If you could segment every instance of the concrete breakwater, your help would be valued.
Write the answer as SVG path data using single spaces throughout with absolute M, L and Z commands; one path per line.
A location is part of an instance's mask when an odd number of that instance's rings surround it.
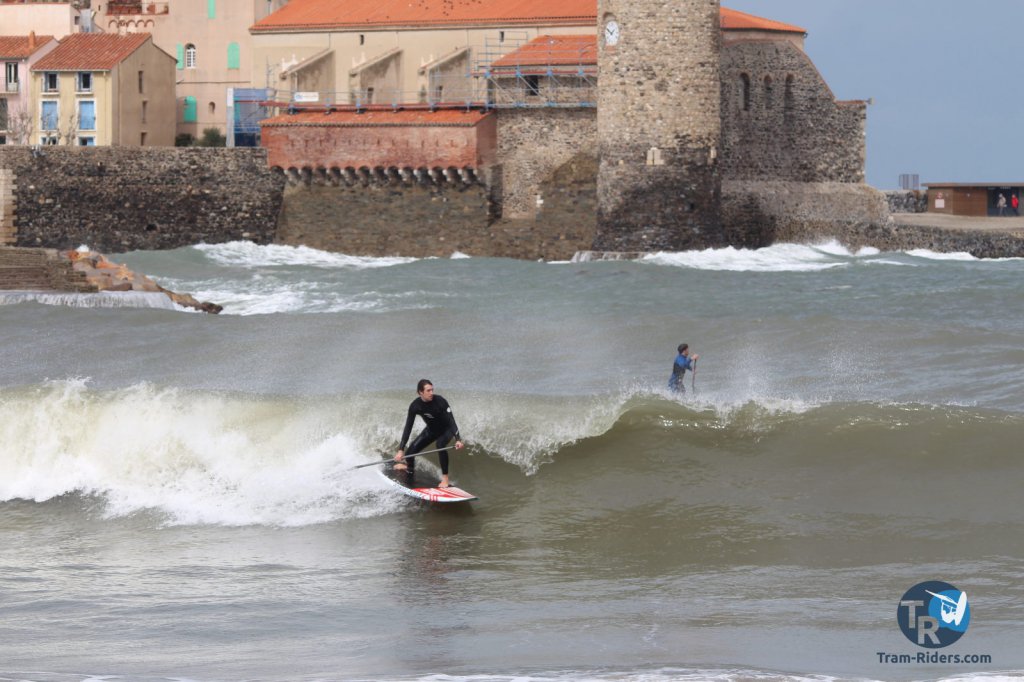
M 158 295 L 179 306 L 213 314 L 221 312 L 222 306 L 209 302 L 200 302 L 190 295 L 167 290 L 148 277 L 130 270 L 125 266 L 109 260 L 102 254 L 84 250 L 64 251 L 39 248 L 0 247 L 0 291 L 35 292 L 69 292 L 77 294 L 91 294 L 107 292 L 133 292 Z

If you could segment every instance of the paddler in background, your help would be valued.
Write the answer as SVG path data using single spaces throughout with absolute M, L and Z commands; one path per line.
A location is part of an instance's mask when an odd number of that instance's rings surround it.
M 441 396 L 435 394 L 432 382 L 426 379 L 418 381 L 417 390 L 418 398 L 413 400 L 409 407 L 405 425 L 399 448 L 395 456 L 394 470 L 408 470 L 411 475 L 414 471 L 416 458 L 409 459 L 407 464 L 402 461 L 406 458 L 406 446 L 417 414 L 424 420 L 426 427 L 408 447 L 408 455 L 414 455 L 423 450 L 431 443 L 436 441 L 439 452 L 439 461 L 442 473 L 441 481 L 438 487 L 445 488 L 450 486 L 448 472 L 449 457 L 445 449 L 450 441 L 454 438 L 456 450 L 463 449 L 463 444 L 452 411 L 447 401 Z
M 668 384 L 670 390 L 681 393 L 685 392 L 685 385 L 684 376 L 687 369 L 695 372 L 696 361 L 700 358 L 698 354 L 690 355 L 688 344 L 683 343 L 678 346 L 678 354 L 674 362 L 671 375 Z

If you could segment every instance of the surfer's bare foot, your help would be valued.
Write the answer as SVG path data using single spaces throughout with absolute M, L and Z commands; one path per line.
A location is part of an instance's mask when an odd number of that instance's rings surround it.
M 395 464 L 394 463 L 393 468 L 394 470 L 403 471 L 408 469 L 407 465 L 405 463 L 399 462 Z
M 444 475 L 446 476 L 443 476 L 438 486 L 440 488 L 445 488 L 450 487 L 448 476 Z

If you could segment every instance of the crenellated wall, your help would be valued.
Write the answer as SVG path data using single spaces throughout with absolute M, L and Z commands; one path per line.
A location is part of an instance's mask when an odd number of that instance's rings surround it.
M 294 171 L 280 175 L 288 181 L 277 236 L 277 242 L 357 255 L 448 256 L 457 251 L 480 255 L 487 254 L 490 203 L 486 184 L 473 172 L 459 169 L 442 170 L 402 168 L 348 169 Z
M 265 244 L 274 239 L 283 196 L 284 178 L 267 167 L 265 149 L 77 147 L 45 147 L 40 149 L 0 146 L 0 169 L 16 176 L 15 246 L 69 249 L 84 244 L 108 254 L 140 249 L 168 249 L 202 242 L 215 243 L 245 238 Z

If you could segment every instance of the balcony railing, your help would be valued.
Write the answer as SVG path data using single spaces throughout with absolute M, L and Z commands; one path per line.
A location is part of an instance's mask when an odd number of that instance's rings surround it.
M 20 83 L 16 81 L 14 82 L 5 82 L 5 93 L 18 93 L 20 89 L 19 87 Z

